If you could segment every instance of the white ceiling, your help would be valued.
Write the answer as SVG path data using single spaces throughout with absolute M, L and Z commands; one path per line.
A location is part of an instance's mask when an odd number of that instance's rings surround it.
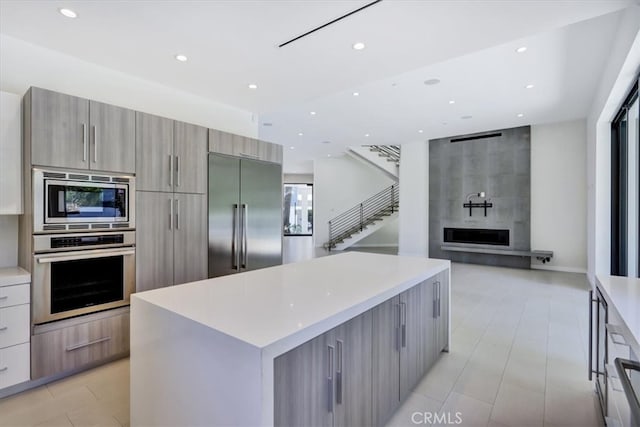
M 585 117 L 614 35 L 620 10 L 636 0 L 503 0 L 435 1 L 386 0 L 280 49 L 277 45 L 369 2 L 365 1 L 308 0 L 304 1 L 112 1 L 0 0 L 0 32 L 120 71 L 260 114 L 260 137 L 286 145 L 286 172 L 309 172 L 309 159 L 329 154 L 338 155 L 348 145 L 371 143 L 395 143 L 509 126 Z M 57 13 L 59 6 L 74 9 L 79 17 L 73 21 Z M 189 62 L 179 63 L 172 57 L 179 52 L 189 56 Z M 430 77 L 442 80 L 437 86 L 425 86 L 422 82 Z M 358 40 L 368 45 L 362 52 L 350 48 Z M 524 55 L 513 52 L 520 44 L 529 47 Z M 247 89 L 248 83 L 257 83 L 258 90 Z M 536 85 L 531 91 L 523 88 L 528 82 Z M 459 119 L 464 115 L 474 116 L 468 120 Z

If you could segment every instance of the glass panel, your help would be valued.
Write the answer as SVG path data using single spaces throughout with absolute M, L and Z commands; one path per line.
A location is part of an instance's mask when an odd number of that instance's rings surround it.
M 98 217 L 103 218 L 121 218 L 126 217 L 126 190 L 121 188 L 111 188 L 84 186 L 63 185 L 51 184 L 47 186 L 48 196 L 48 218 L 94 218 Z
M 119 256 L 56 262 L 51 265 L 51 314 L 120 300 L 124 299 L 123 272 L 124 256 Z
M 284 207 L 283 211 L 284 227 L 284 235 L 312 235 L 313 231 L 313 186 L 310 184 L 284 184 Z
M 639 122 L 639 102 L 637 97 L 635 101 L 628 110 L 627 119 L 627 195 L 627 276 L 632 277 L 639 277 L 638 267 L 639 225 Z

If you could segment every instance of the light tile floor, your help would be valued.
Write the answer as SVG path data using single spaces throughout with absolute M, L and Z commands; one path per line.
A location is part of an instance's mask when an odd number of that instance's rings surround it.
M 459 264 L 454 264 L 452 270 L 452 335 L 451 352 L 444 353 L 389 422 L 388 426 L 446 425 L 447 421 L 463 426 L 513 427 L 528 426 L 599 426 L 600 422 L 592 386 L 587 379 L 588 299 L 585 275 L 540 271 L 520 270 Z M 124 359 L 0 401 L 0 426 L 129 426 L 129 361 Z

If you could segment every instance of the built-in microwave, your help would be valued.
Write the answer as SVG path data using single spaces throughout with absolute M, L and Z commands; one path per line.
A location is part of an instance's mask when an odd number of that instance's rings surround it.
M 116 175 L 90 172 L 50 170 L 34 168 L 32 176 L 34 233 L 72 231 L 115 229 L 135 229 L 135 210 L 134 206 L 135 190 L 135 178 L 131 175 Z

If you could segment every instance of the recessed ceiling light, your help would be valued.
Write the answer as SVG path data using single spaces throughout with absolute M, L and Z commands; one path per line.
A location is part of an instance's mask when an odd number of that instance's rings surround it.
M 332 141 L 325 140 L 321 142 L 324 144 L 330 144 L 331 142 Z
M 368 133 L 364 134 L 364 137 L 369 137 L 370 135 L 371 134 Z
M 527 89 L 531 89 L 534 88 L 534 85 L 532 84 L 528 84 L 524 87 Z
M 331 157 L 331 154 L 327 154 L 327 157 Z
M 524 117 L 524 114 L 523 113 L 519 113 L 518 112 L 517 117 L 520 118 Z
M 423 130 L 421 129 L 417 131 L 419 132 L 417 133 L 423 133 Z
M 311 111 L 310 114 L 310 115 L 314 116 L 312 115 L 316 115 L 316 112 L 315 111 Z
M 455 100 L 451 100 L 450 99 L 449 104 L 455 104 L 456 101 Z
M 304 135 L 301 131 L 300 133 L 299 131 L 298 136 L 303 136 Z
M 176 56 L 175 54 L 175 59 L 181 62 L 186 62 L 188 60 L 187 56 L 186 56 L 182 54 L 177 54 Z
M 516 49 L 517 54 L 518 53 L 523 53 L 527 51 L 527 47 L 525 46 L 523 46 Z
M 293 150 L 296 148 L 293 146 L 291 146 L 290 149 Z
M 257 89 L 257 85 L 255 84 L 249 84 L 248 87 L 250 89 Z
M 432 79 L 425 80 L 424 83 L 426 85 L 435 85 L 440 83 L 440 80 L 436 78 L 432 78 Z
M 466 119 L 464 120 L 468 119 L 470 119 L 473 117 L 470 115 L 465 115 L 460 117 L 462 118 L 460 119 Z
M 273 123 L 269 122 L 265 122 L 264 121 L 263 126 L 269 127 L 273 126 Z
M 361 42 L 357 42 L 352 45 L 352 46 L 354 50 L 363 50 L 365 48 L 365 44 Z
M 66 17 L 71 18 L 75 18 L 77 17 L 77 13 L 70 9 L 65 8 L 61 8 L 60 7 L 59 12 Z
M 357 96 L 355 97 L 359 96 L 359 92 L 353 92 L 353 96 Z

